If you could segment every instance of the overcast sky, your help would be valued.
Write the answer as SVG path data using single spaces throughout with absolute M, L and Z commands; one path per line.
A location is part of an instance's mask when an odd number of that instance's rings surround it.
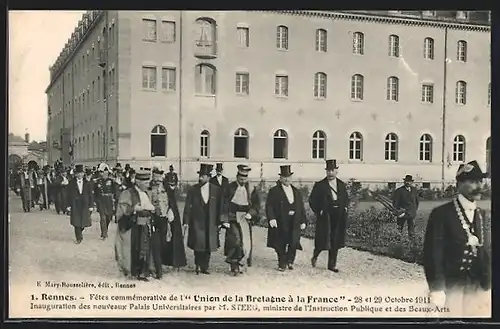
M 32 140 L 46 140 L 47 120 L 47 101 L 45 90 L 49 82 L 49 66 L 53 64 L 84 12 L 80 11 L 9 11 L 9 132 L 22 136 L 28 131 Z

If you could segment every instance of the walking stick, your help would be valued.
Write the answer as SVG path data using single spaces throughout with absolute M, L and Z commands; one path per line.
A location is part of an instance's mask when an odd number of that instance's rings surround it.
M 405 214 L 405 210 L 403 209 L 396 209 L 393 204 L 391 200 L 387 197 L 383 195 L 374 193 L 368 190 L 368 194 L 374 198 L 374 200 L 378 202 L 383 205 L 385 209 L 389 210 L 393 215 L 399 218 L 404 216 Z

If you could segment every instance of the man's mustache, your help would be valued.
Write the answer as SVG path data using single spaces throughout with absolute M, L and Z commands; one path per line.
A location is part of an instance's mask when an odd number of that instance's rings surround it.
M 482 190 L 480 189 L 476 189 L 472 191 L 469 193 L 472 195 L 477 195 L 482 193 Z

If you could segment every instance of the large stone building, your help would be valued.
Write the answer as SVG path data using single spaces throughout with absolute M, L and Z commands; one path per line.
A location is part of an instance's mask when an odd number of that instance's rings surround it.
M 423 183 L 435 184 L 453 179 L 458 164 L 475 158 L 486 168 L 490 131 L 490 20 L 488 12 L 414 12 L 240 11 L 222 12 L 200 11 L 90 11 L 84 16 L 51 70 L 51 81 L 47 90 L 49 119 L 47 140 L 50 146 L 49 162 L 61 157 L 65 160 L 92 165 L 104 160 L 140 166 L 156 163 L 173 164 L 183 179 L 194 179 L 200 162 L 224 162 L 227 174 L 232 177 L 237 163 L 246 163 L 253 167 L 253 178 L 275 179 L 281 164 L 291 164 L 297 180 L 310 181 L 323 176 L 324 158 L 336 158 L 340 164 L 341 176 L 367 182 L 398 182 L 407 172 Z

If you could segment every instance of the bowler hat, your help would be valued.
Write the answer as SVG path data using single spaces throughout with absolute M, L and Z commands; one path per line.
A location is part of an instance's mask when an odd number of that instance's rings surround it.
M 280 171 L 279 175 L 283 177 L 289 177 L 293 175 L 293 172 L 291 172 L 291 165 L 284 165 L 280 166 Z
M 216 171 L 221 172 L 223 171 L 223 164 L 221 163 L 216 163 Z
M 213 165 L 201 163 L 200 165 L 200 169 L 197 173 L 200 175 L 209 175 L 209 177 L 211 173 L 213 168 Z
M 405 182 L 412 182 L 414 181 L 412 175 L 406 175 L 404 179 Z
M 84 168 L 83 165 L 79 164 L 75 166 L 75 173 L 82 173 L 84 172 Z
M 246 165 L 241 164 L 237 166 L 237 175 L 244 177 L 247 177 L 249 172 L 251 169 L 250 167 Z
M 332 170 L 337 169 L 339 168 L 337 164 L 336 159 L 328 159 L 330 160 L 326 160 L 326 168 L 324 169 L 328 170 Z
M 456 180 L 458 181 L 473 180 L 481 180 L 488 177 L 488 173 L 483 173 L 477 161 L 474 160 L 466 164 L 461 164 L 458 169 L 456 176 Z

